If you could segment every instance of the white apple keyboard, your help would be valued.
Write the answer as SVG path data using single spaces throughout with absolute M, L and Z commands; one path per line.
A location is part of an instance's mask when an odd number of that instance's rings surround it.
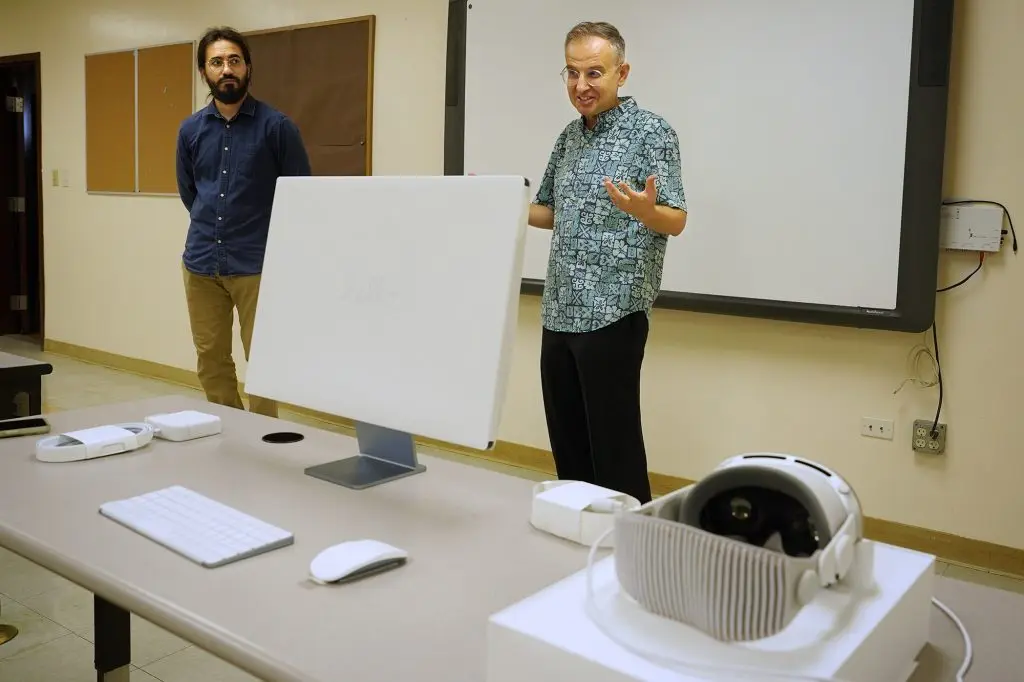
M 101 514 L 204 567 L 213 568 L 293 544 L 294 536 L 289 532 L 182 486 L 173 486 L 126 499 L 108 502 L 100 506 Z

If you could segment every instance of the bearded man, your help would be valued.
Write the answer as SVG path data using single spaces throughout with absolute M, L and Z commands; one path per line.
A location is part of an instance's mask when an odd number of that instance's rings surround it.
M 197 358 L 198 378 L 209 402 L 243 409 L 232 351 L 234 312 L 237 308 L 243 350 L 248 361 L 272 206 L 278 176 L 311 176 L 310 163 L 298 128 L 290 118 L 248 93 L 253 66 L 246 38 L 230 27 L 209 28 L 199 41 L 196 55 L 197 69 L 209 88 L 212 102 L 182 122 L 178 133 L 176 171 L 179 195 L 190 216 L 182 262 L 186 300 Z M 279 410 L 275 402 L 250 395 L 250 411 L 276 417 Z

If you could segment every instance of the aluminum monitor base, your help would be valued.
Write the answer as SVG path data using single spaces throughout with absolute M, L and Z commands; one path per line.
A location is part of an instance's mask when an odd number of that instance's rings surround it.
M 415 443 L 411 434 L 362 422 L 356 422 L 356 434 L 360 454 L 347 458 L 309 467 L 304 471 L 307 475 L 348 488 L 359 490 L 390 482 L 425 471 L 426 467 L 418 461 Z

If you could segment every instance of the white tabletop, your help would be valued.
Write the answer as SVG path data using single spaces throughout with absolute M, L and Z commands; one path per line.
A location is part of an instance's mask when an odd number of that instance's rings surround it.
M 485 678 L 486 625 L 489 615 L 580 569 L 586 562 L 586 548 L 538 532 L 528 524 L 532 482 L 446 459 L 421 455 L 427 472 L 358 492 L 303 475 L 304 467 L 356 454 L 354 438 L 180 397 L 171 397 L 48 415 L 55 432 L 141 419 L 150 414 L 193 408 L 223 417 L 222 435 L 184 443 L 155 441 L 142 451 L 84 462 L 48 465 L 33 460 L 34 436 L 0 441 L 0 544 L 262 678 L 279 682 L 318 680 L 480 682 Z M 176 484 L 185 486 L 294 532 L 295 545 L 216 569 L 203 568 L 99 515 L 101 503 Z M 355 584 L 318 586 L 307 579 L 309 561 L 321 550 L 342 540 L 376 538 L 409 551 L 409 564 Z M 260 441 L 265 433 L 282 430 L 298 431 L 307 437 L 297 444 L 271 445 Z

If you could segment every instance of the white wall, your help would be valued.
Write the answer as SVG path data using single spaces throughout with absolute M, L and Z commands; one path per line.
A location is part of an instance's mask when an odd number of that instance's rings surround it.
M 645 425 L 652 470 L 694 478 L 728 455 L 757 448 L 797 452 L 835 466 L 854 482 L 869 515 L 1024 548 L 1020 481 L 1024 476 L 1019 431 L 1021 419 L 1024 265 L 1006 249 L 970 285 L 941 297 L 940 348 L 946 382 L 945 420 L 950 426 L 947 455 L 933 459 L 916 458 L 909 446 L 912 419 L 932 417 L 938 392 L 910 387 L 892 395 L 906 374 L 906 354 L 921 337 L 664 312 L 655 314 L 644 381 Z M 0 8 L 0 54 L 42 51 L 44 178 L 52 167 L 71 170 L 71 187 L 44 189 L 47 334 L 52 339 L 193 370 L 194 365 L 178 265 L 188 218 L 177 199 L 89 197 L 85 192 L 83 54 L 197 38 L 208 23 L 228 23 L 245 30 L 374 13 L 378 16 L 373 165 L 378 173 L 441 173 L 446 9 L 445 0 L 297 0 L 201 1 L 39 0 L 31 10 L 24 0 L 13 9 Z M 949 133 L 948 194 L 1001 200 L 1023 217 L 1024 138 L 1019 131 L 1019 113 L 1024 107 L 1024 83 L 1016 72 L 1024 56 L 1017 29 L 1024 24 L 1024 6 L 1014 0 L 961 3 Z M 502 430 L 503 439 L 547 448 L 538 378 L 539 314 L 536 298 L 523 298 L 515 363 Z M 891 443 L 858 436 L 862 415 L 896 419 L 897 439 Z M 973 267 L 973 258 L 943 258 L 942 279 L 947 283 Z M 496 85 L 494 106 L 524 106 L 531 93 L 504 92 Z M 495 68 L 507 68 L 516 55 L 495 55 Z

